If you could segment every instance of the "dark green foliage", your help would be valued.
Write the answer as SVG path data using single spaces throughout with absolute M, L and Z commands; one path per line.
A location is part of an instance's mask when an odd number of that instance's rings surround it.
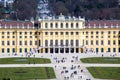
M 118 0 L 108 0 L 110 1 L 106 0 L 49 0 L 50 2 L 51 8 L 54 14 L 60 14 L 61 12 L 64 13 L 64 12 L 63 10 L 66 9 L 67 11 L 65 15 L 69 15 L 80 16 L 85 16 L 87 20 L 88 19 L 120 19 L 120 14 L 119 16 L 120 12 L 120 9 L 118 4 Z M 55 6 L 57 2 L 61 2 L 65 4 L 62 5 L 63 7 L 64 5 L 64 9 L 62 10 L 61 8 L 59 12 L 57 8 L 58 7 L 60 7 L 62 6 L 59 4 L 58 3 L 57 7 L 55 7 L 53 6 Z M 116 12 L 117 10 L 117 14 Z

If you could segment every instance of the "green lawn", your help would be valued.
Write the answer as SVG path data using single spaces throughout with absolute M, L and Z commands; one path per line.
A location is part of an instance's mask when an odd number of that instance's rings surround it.
M 28 80 L 43 79 L 51 79 L 55 78 L 55 74 L 53 68 L 49 67 L 44 68 L 46 67 L 38 67 L 40 68 L 37 67 L 35 68 L 0 68 L 0 80 L 4 80 L 4 77 L 6 79 L 10 78 L 10 80 Z
M 110 57 L 95 57 L 91 58 L 84 58 L 80 60 L 84 63 L 106 63 L 115 64 L 119 64 L 120 62 L 120 58 Z
M 87 68 L 89 71 L 93 76 L 93 77 L 101 79 L 109 79 L 120 80 L 120 67 L 89 67 Z
M 0 58 L 0 64 L 26 64 L 31 63 L 29 64 L 34 64 L 35 61 L 35 64 L 42 64 L 47 63 L 51 63 L 50 59 L 40 58 Z

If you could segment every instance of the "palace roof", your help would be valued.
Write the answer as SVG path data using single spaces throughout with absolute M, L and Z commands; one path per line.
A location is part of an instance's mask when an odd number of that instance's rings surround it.
M 115 27 L 120 28 L 120 20 L 96 20 L 94 21 L 87 21 L 85 22 L 86 28 L 117 28 Z
M 23 28 L 29 27 L 33 27 L 34 26 L 32 22 L 28 21 L 0 21 L 0 27 L 2 28 L 6 28 L 4 27 L 9 28 L 14 28 L 19 27 L 20 28 L 25 27 Z

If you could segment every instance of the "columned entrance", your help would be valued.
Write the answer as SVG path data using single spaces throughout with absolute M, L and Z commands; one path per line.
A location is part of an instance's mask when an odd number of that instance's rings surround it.
M 84 53 L 84 48 L 82 47 L 65 47 L 67 46 L 62 47 L 58 46 L 59 47 L 55 47 L 51 46 L 53 47 L 40 47 L 42 48 L 38 50 L 38 52 L 43 53 Z

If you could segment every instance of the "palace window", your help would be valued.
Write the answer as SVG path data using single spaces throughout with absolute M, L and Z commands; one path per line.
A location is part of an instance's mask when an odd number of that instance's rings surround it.
M 76 46 L 79 46 L 79 40 L 76 40 Z
M 101 45 L 103 45 L 103 40 L 101 40 Z
M 90 33 L 93 34 L 93 31 Z
M 35 45 L 37 45 L 37 41 L 35 41 Z
M 96 40 L 96 45 L 99 45 L 98 40 Z
M 48 32 L 45 32 L 45 35 L 48 35 Z
M 10 33 L 11 32 L 7 32 L 8 36 Z
M 32 33 L 33 32 L 30 32 L 30 36 Z
M 68 46 L 69 45 L 69 41 L 67 39 L 66 41 L 66 46 Z
M 27 32 L 24 33 L 27 34 Z
M 27 41 L 25 41 L 25 45 L 27 45 Z
M 88 45 L 88 40 L 86 40 L 86 45 Z
M 22 48 L 19 49 L 20 53 L 22 53 Z
M 50 27 L 53 28 L 53 23 L 50 23 Z
M 58 23 L 55 23 L 55 27 L 58 28 Z
M 23 32 L 18 33 L 21 35 L 22 33 Z
M 14 53 L 15 52 L 15 48 L 12 48 L 12 52 Z
M 63 23 L 61 23 L 61 28 L 63 28 Z
M 50 35 L 53 35 L 53 32 L 50 32 Z
M 109 34 L 112 32 L 108 31 L 108 35 Z
M 2 41 L 2 45 L 4 45 L 4 41 Z
M 27 48 L 25 48 L 25 52 L 27 52 Z
M 113 45 L 116 45 L 116 41 L 114 39 L 113 41 Z
M 63 35 L 63 32 L 61 32 L 61 35 Z
M 66 23 L 66 28 L 68 28 L 68 23 Z
M 96 34 L 100 33 L 98 32 L 97 30 Z
M 50 46 L 53 46 L 53 40 L 50 40 Z
M 70 43 L 71 43 L 71 46 L 74 46 L 74 43 L 72 39 Z
M 32 45 L 32 41 L 30 41 L 30 45 Z
M 60 45 L 63 46 L 63 40 L 60 40 Z
M 116 52 L 116 48 L 113 48 L 113 52 Z
M 76 35 L 80 34 L 78 33 L 80 32 L 76 32 Z
M 48 23 L 45 23 L 45 28 L 48 28 Z
M 22 36 L 18 36 L 21 38 L 22 38 Z
M 1 37 L 4 38 L 4 36 Z
M 104 34 L 103 30 L 101 33 L 102 34 Z
M 101 52 L 104 52 L 104 50 L 105 49 L 101 48 Z
M 4 53 L 4 48 L 2 48 L 2 53 Z
M 108 40 L 108 45 L 110 45 L 110 40 Z
M 58 32 L 55 32 L 55 35 L 58 35 Z
M 111 52 L 111 50 L 112 49 L 108 48 L 108 52 Z
M 88 32 L 85 33 L 88 34 Z
M 45 46 L 48 46 L 48 40 L 45 40 Z
M 116 34 L 116 31 L 114 31 L 113 34 Z
M 22 41 L 21 42 L 20 40 L 19 45 L 22 45 Z
M 93 45 L 93 40 L 91 40 L 91 45 Z
M 4 33 L 5 32 L 2 32 L 2 36 Z
M 58 46 L 58 40 L 55 40 L 55 46 Z
M 68 32 L 66 32 L 66 35 L 68 35 Z
M 10 36 L 7 36 L 7 38 L 10 38 Z
M 73 33 L 75 32 L 71 32 L 71 35 L 75 34 Z
M 72 22 L 71 24 L 71 28 L 73 28 L 74 27 Z
M 10 41 L 7 41 L 7 45 L 10 45 Z
M 11 52 L 10 51 L 9 47 L 8 49 L 7 47 L 7 53 Z
M 14 34 L 15 34 L 15 32 L 11 33 Z
M 76 23 L 76 27 L 77 29 L 79 25 L 77 24 L 79 23 Z
M 12 45 L 15 45 L 15 41 L 12 41 Z

